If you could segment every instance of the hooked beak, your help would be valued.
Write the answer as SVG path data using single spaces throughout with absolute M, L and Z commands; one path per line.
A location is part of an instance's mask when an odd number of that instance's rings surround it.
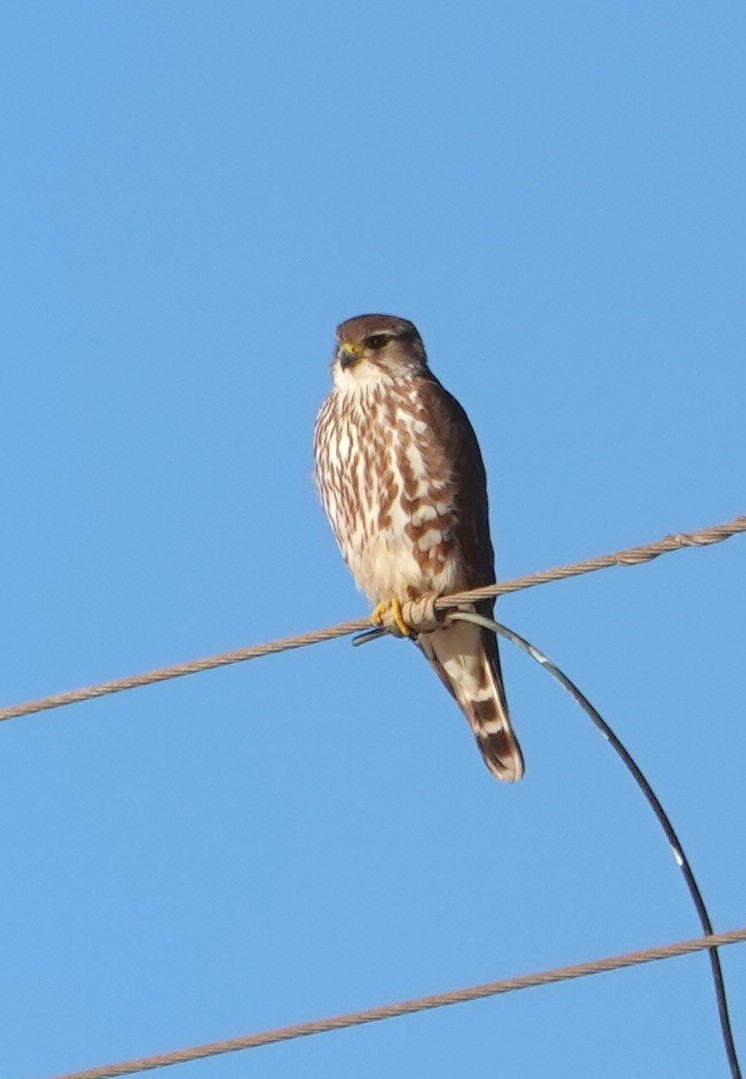
M 341 368 L 344 370 L 351 366 L 359 360 L 361 356 L 361 351 L 360 346 L 345 342 L 340 345 L 338 352 L 338 356 Z

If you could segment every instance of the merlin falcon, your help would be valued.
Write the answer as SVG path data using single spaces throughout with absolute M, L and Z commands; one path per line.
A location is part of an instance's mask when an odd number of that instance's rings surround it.
M 511 782 L 521 779 L 524 769 L 521 751 L 512 729 L 503 683 L 496 638 L 492 632 L 468 622 L 442 623 L 428 632 L 416 632 L 405 620 L 403 604 L 491 584 L 495 582 L 494 557 L 489 530 L 486 474 L 476 436 L 463 408 L 431 372 L 421 337 L 412 322 L 391 315 L 369 314 L 346 320 L 337 329 L 338 346 L 332 365 L 334 386 L 317 417 L 314 441 L 317 487 L 339 547 L 356 583 L 375 605 L 371 621 L 391 625 L 418 645 L 466 716 L 488 769 L 500 780 Z M 460 607 L 492 618 L 493 598 Z

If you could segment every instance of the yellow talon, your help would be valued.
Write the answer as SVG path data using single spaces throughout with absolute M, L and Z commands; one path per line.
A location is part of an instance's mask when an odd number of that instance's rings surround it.
M 411 636 L 411 630 L 403 618 L 402 609 L 402 605 L 398 598 L 393 598 L 390 605 L 392 617 L 396 626 L 403 637 L 407 637 Z
M 386 611 L 388 610 L 389 604 L 383 602 L 379 602 L 374 609 L 371 615 L 371 622 L 374 624 L 379 626 L 383 624 Z
M 371 622 L 378 626 L 386 626 L 397 635 L 410 638 L 413 634 L 411 629 L 403 618 L 402 603 L 398 598 L 393 598 L 390 602 L 378 602 L 371 615 Z

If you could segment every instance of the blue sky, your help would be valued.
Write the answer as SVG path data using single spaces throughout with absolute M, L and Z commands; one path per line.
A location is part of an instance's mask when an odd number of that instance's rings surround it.
M 340 561 L 312 489 L 310 440 L 315 413 L 328 388 L 334 324 L 361 311 L 390 310 L 419 324 L 435 371 L 469 411 L 486 456 L 500 575 L 507 577 L 722 521 L 744 511 L 744 9 L 739 3 L 345 3 L 59 2 L 6 3 L 0 17 L 2 268 L 2 704 L 365 615 L 367 608 Z M 570 699 L 524 656 L 503 647 L 508 691 L 528 770 L 520 786 L 498 785 L 483 767 L 462 718 L 430 670 L 407 644 L 388 640 L 358 651 L 344 640 L 4 724 L 0 730 L 1 1074 L 27 1079 L 687 937 L 699 929 L 671 854 L 634 785 Z M 722 545 L 506 597 L 499 615 L 567 669 L 630 746 L 672 815 L 720 929 L 744 925 L 744 539 Z M 377 1076 L 723 1077 L 726 1073 L 706 957 L 694 957 L 182 1067 L 198 1079 Z M 746 1057 L 746 951 L 723 953 L 736 1034 Z

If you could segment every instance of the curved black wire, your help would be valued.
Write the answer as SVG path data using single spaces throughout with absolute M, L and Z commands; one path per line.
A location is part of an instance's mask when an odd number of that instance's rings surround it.
M 674 857 L 682 872 L 705 935 L 711 935 L 714 931 L 706 906 L 692 869 L 678 836 L 668 816 L 646 777 L 622 742 L 596 709 L 575 684 L 554 664 L 528 641 L 503 625 L 471 612 L 454 611 L 449 614 L 449 619 L 474 622 L 491 630 L 518 646 L 548 671 L 570 693 L 611 745 L 635 780 L 652 809 L 672 848 Z M 732 1079 L 742 1079 L 730 1018 L 724 981 L 718 949 L 708 948 L 722 1033 Z
M 532 644 L 504 625 L 472 612 L 453 611 L 446 617 L 450 620 L 470 621 L 491 630 L 516 645 L 542 666 L 570 693 L 611 745 L 637 783 L 653 811 L 671 846 L 675 859 L 681 870 L 705 935 L 711 935 L 714 931 L 706 906 L 692 869 L 678 836 L 668 816 L 646 777 L 622 742 L 580 689 L 554 664 Z M 732 1030 L 722 969 L 717 948 L 708 948 L 722 1033 L 732 1079 L 742 1079 Z M 363 633 L 353 639 L 353 645 L 360 645 L 389 633 L 385 627 Z

